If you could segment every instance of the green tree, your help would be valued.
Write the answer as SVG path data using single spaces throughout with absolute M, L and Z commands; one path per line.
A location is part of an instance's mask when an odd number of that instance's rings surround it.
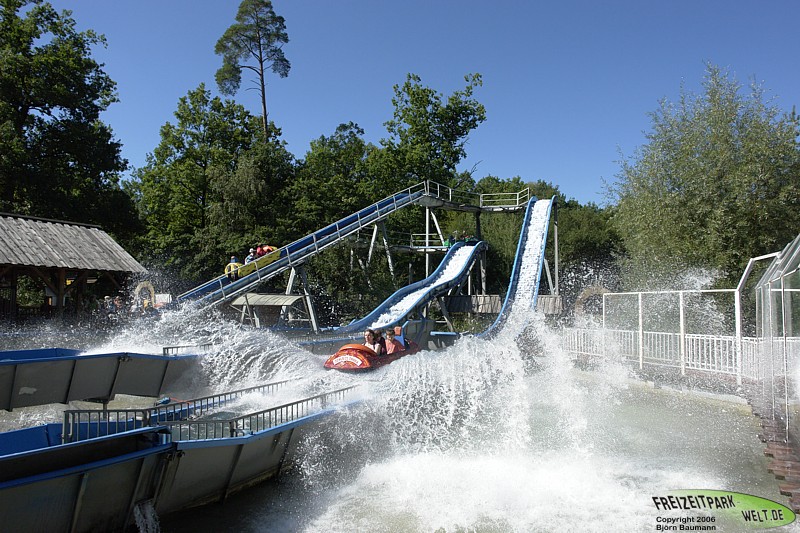
M 476 88 L 482 85 L 480 73 L 465 76 L 466 86 L 463 90 L 454 92 L 445 100 L 442 94 L 422 85 L 420 76 L 409 74 L 403 86 L 395 85 L 392 102 L 395 108 L 393 118 L 385 123 L 389 137 L 381 141 L 384 150 L 380 155 L 379 165 L 395 178 L 398 189 L 423 180 L 432 180 L 448 185 L 454 185 L 458 176 L 456 168 L 466 154 L 466 144 L 469 133 L 486 119 L 485 107 L 473 97 Z
M 236 23 L 229 27 L 215 45 L 215 54 L 223 56 L 223 64 L 216 74 L 216 80 L 222 94 L 233 96 L 240 89 L 242 68 L 250 70 L 257 76 L 256 84 L 262 104 L 262 129 L 266 139 L 268 131 L 268 117 L 266 101 L 266 74 L 268 69 L 282 78 L 287 77 L 291 66 L 282 49 L 283 45 L 289 42 L 283 17 L 276 15 L 270 0 L 242 0 L 236 16 Z
M 287 211 L 282 225 L 298 238 L 355 212 L 380 199 L 395 193 L 394 185 L 387 185 L 368 173 L 366 161 L 370 154 L 379 149 L 363 140 L 364 131 L 353 122 L 339 125 L 334 133 L 314 140 L 299 167 L 296 178 L 289 188 L 288 197 L 292 199 L 292 209 Z M 338 313 L 354 318 L 369 311 L 369 307 L 392 292 L 396 284 L 387 274 L 381 250 L 367 272 L 362 271 L 359 261 L 363 264 L 366 259 L 368 242 L 352 237 L 309 261 L 309 270 L 313 272 L 315 290 L 329 299 L 329 305 L 334 306 Z M 395 224 L 399 215 L 393 215 L 387 224 Z
M 763 88 L 753 82 L 749 94 L 743 94 L 742 87 L 727 72 L 708 64 L 703 84 L 704 93 L 698 96 L 682 90 L 678 103 L 662 101 L 659 109 L 651 114 L 652 131 L 647 134 L 647 144 L 639 148 L 633 157 L 623 162 L 617 185 L 610 190 L 619 204 L 614 220 L 630 255 L 630 263 L 641 273 L 656 273 L 689 266 L 716 270 L 727 287 L 735 284 L 749 258 L 780 249 L 796 235 L 800 222 L 800 158 L 797 142 L 799 121 L 796 114 L 782 112 L 767 100 Z
M 105 44 L 105 38 L 92 31 L 77 32 L 70 11 L 56 12 L 50 4 L 20 0 L 1 0 L 2 18 L 0 22 L 0 194 L 0 210 L 24 214 L 99 224 L 125 241 L 136 231 L 133 203 L 119 186 L 119 174 L 128 165 L 120 156 L 121 145 L 114 139 L 110 128 L 99 120 L 100 113 L 117 100 L 114 83 L 91 56 L 91 47 Z
M 226 201 L 221 194 L 227 189 L 214 181 L 225 179 L 236 170 L 240 156 L 253 146 L 259 135 L 258 121 L 240 105 L 214 97 L 202 85 L 180 98 L 175 115 L 177 122 L 162 125 L 160 143 L 148 157 L 147 164 L 137 171 L 135 189 L 141 216 L 146 224 L 151 257 L 166 261 L 167 266 L 177 269 L 184 278 L 195 280 L 216 272 L 225 255 L 237 250 L 225 250 L 208 227 L 221 224 L 211 217 L 214 205 Z M 230 231 L 242 231 L 235 216 L 223 224 Z
M 294 200 L 290 218 L 287 217 L 285 223 L 291 225 L 293 233 L 298 237 L 320 228 L 352 213 L 364 207 L 373 201 L 370 191 L 363 191 L 363 185 L 370 180 L 366 175 L 365 162 L 369 147 L 363 138 L 364 131 L 353 122 L 339 125 L 332 136 L 322 136 L 312 141 L 303 161 L 298 169 L 296 178 L 290 186 L 289 195 Z
M 212 241 L 217 242 L 228 251 L 245 250 L 258 243 L 282 245 L 299 237 L 286 231 L 281 222 L 289 215 L 294 219 L 293 210 L 282 207 L 292 205 L 293 195 L 286 189 L 294 180 L 296 170 L 294 157 L 287 151 L 284 141 L 280 140 L 280 133 L 271 122 L 272 132 L 268 141 L 257 143 L 241 154 L 234 169 L 219 168 L 219 174 L 213 181 L 216 198 L 222 199 L 211 204 L 210 211 Z M 308 191 L 302 193 L 307 196 Z

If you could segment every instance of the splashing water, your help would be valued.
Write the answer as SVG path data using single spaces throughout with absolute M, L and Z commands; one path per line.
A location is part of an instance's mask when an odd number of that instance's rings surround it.
M 695 488 L 738 490 L 781 501 L 756 436 L 757 424 L 744 405 L 665 390 L 655 390 L 629 380 L 625 365 L 610 360 L 591 373 L 575 370 L 568 356 L 560 350 L 557 335 L 532 315 L 525 295 L 517 300 L 502 330 L 491 340 L 468 336 L 441 352 L 423 351 L 363 376 L 323 370 L 324 356 L 310 354 L 271 332 L 240 327 L 213 315 L 201 316 L 181 312 L 167 313 L 155 322 L 136 324 L 97 344 L 95 351 L 155 351 L 166 345 L 216 343 L 216 350 L 203 358 L 198 383 L 217 392 L 285 378 L 297 380 L 285 397 L 360 383 L 361 404 L 325 421 L 318 430 L 307 433 L 299 445 L 294 475 L 229 498 L 224 507 L 212 506 L 161 518 L 164 533 L 203 530 L 336 532 L 367 531 L 451 532 L 474 531 L 654 531 L 656 514 L 650 498 L 674 489 Z M 241 402 L 256 408 L 265 400 L 250 396 Z

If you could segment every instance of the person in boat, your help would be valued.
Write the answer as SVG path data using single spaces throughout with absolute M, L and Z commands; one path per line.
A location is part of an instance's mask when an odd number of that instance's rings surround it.
M 256 255 L 254 247 L 249 249 L 249 254 L 247 255 L 245 260 L 245 264 L 248 264 L 256 259 Z
M 364 345 L 371 349 L 378 355 L 382 355 L 385 353 L 381 344 L 376 341 L 376 336 L 375 332 L 371 329 L 367 329 L 364 334 Z
M 399 341 L 395 338 L 395 334 L 393 328 L 387 328 L 386 333 L 386 354 L 389 355 L 405 351 L 405 346 Z
M 275 248 L 269 245 L 265 244 L 259 244 L 257 248 L 256 249 L 256 257 L 259 258 L 265 255 L 267 255 L 275 251 Z
M 382 329 L 375 329 L 375 341 L 379 343 L 381 345 L 382 349 L 382 353 L 385 354 L 387 353 L 386 339 L 384 337 L 384 333 Z
M 238 280 L 238 269 L 240 265 L 237 257 L 234 255 L 230 257 L 230 262 L 226 265 L 225 272 L 228 278 L 232 282 Z

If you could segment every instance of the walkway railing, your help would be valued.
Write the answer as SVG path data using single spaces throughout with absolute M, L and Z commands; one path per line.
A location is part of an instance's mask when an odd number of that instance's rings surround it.
M 355 213 L 300 239 L 280 248 L 274 252 L 240 268 L 238 280 L 232 281 L 224 274 L 178 296 L 177 301 L 198 301 L 202 307 L 229 300 L 249 290 L 254 286 L 302 263 L 307 259 L 365 227 L 377 223 L 398 210 L 412 204 L 426 192 L 426 181 L 412 186 L 368 206 Z
M 248 394 L 259 393 L 272 393 L 293 380 L 284 380 L 220 394 L 141 409 L 109 409 L 65 410 L 62 432 L 62 442 L 67 443 L 80 441 L 166 422 L 185 419 L 190 416 L 199 416 Z
M 202 420 L 169 422 L 165 424 L 171 431 L 173 441 L 201 440 L 227 438 L 247 435 L 301 419 L 325 408 L 331 403 L 343 400 L 349 391 L 354 390 L 355 386 L 345 388 L 311 397 L 231 419 L 221 420 Z
M 488 193 L 484 194 L 457 190 L 445 185 L 430 181 L 425 182 L 426 193 L 449 202 L 481 207 L 481 208 L 524 207 L 530 198 L 530 189 L 526 187 L 520 191 L 509 193 Z
M 611 330 L 580 328 L 563 328 L 561 337 L 563 350 L 576 356 L 612 357 L 625 359 L 637 363 L 640 369 L 647 365 L 673 367 L 680 370 L 683 375 L 688 371 L 699 371 L 731 376 L 752 380 L 758 380 L 784 374 L 784 352 L 790 363 L 800 357 L 800 337 L 777 339 L 746 337 L 742 339 L 741 352 L 737 353 L 737 341 L 736 336 L 687 334 L 644 331 L 641 336 L 637 330 Z

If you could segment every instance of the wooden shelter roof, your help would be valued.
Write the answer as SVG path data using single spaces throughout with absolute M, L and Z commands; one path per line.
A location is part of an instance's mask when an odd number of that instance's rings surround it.
M 38 267 L 139 273 L 147 270 L 142 266 L 104 231 L 98 226 L 0 213 L 0 265 L 33 266 Z

